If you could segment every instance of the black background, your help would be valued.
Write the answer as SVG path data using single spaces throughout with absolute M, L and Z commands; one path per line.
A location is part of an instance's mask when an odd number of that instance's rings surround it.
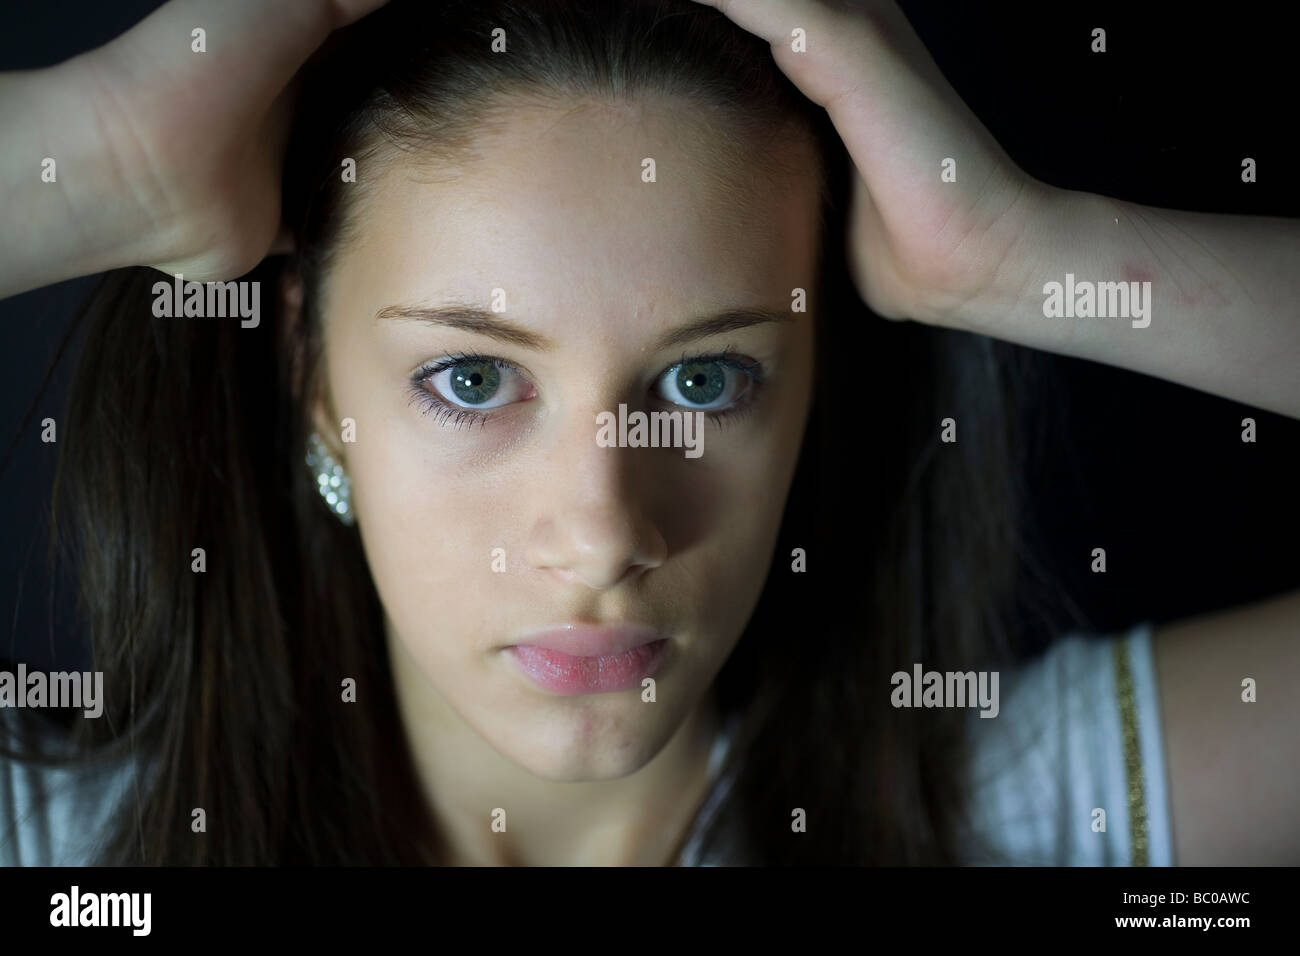
M 1300 217 L 1300 160 L 1296 132 L 1300 92 L 1287 5 L 1108 4 L 905 2 L 903 8 L 955 88 L 1024 170 L 1047 182 L 1169 208 Z M 1300 422 L 1145 376 L 1080 360 L 1054 357 L 1049 367 L 1062 386 L 1041 413 L 1029 484 L 1034 496 L 1031 528 L 1047 568 L 1064 586 L 1053 599 L 1061 613 L 1073 602 L 1098 633 L 1146 620 L 1167 621 L 1300 587 L 1300 502 Z M 70 617 L 66 593 L 51 594 L 44 562 L 47 507 L 57 445 L 40 443 L 40 418 L 60 418 L 70 363 L 65 360 L 24 432 L 21 427 L 73 312 L 94 281 L 80 279 L 0 301 L 0 453 L 11 452 L 0 480 L 0 654 L 40 668 L 78 666 L 75 640 L 62 637 Z M 0 69 L 42 67 L 108 41 L 158 5 L 154 0 L 13 0 L 5 5 L 0 36 Z M 1107 53 L 1090 53 L 1090 31 L 1099 25 L 1107 30 Z M 1256 444 L 1241 442 L 1241 420 L 1249 415 L 1259 423 Z M 1090 551 L 1106 547 L 1107 574 L 1089 572 Z M 1240 182 L 1241 159 L 1257 159 L 1258 183 Z

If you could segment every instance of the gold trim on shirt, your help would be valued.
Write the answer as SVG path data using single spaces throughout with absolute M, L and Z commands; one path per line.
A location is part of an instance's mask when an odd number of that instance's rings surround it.
M 1116 687 L 1120 715 L 1127 780 L 1128 811 L 1131 855 L 1131 866 L 1148 866 L 1147 815 L 1135 688 L 1127 648 L 1127 637 L 1113 640 Z

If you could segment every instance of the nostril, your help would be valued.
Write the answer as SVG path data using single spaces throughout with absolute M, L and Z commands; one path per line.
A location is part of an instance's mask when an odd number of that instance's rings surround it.
M 619 502 L 617 506 L 603 500 L 559 505 L 556 512 L 538 521 L 531 532 L 528 551 L 529 564 L 535 569 L 552 571 L 556 581 L 579 582 L 594 590 L 611 588 L 661 564 L 666 553 L 666 543 L 650 516 Z

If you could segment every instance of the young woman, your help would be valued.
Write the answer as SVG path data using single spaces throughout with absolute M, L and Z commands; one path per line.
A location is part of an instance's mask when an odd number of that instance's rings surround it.
M 0 237 L 0 293 L 113 269 L 93 304 L 60 444 L 55 526 L 77 568 L 105 697 L 103 717 L 13 726 L 0 849 L 13 862 L 587 864 L 852 862 L 1295 863 L 1300 850 L 1296 623 L 1300 597 L 1096 641 L 1072 635 L 1023 668 L 1006 607 L 1023 586 L 1016 522 L 1017 395 L 1025 377 L 996 339 L 1119 365 L 1296 416 L 1300 231 L 1293 222 L 1161 211 L 1044 185 L 1017 168 L 949 88 L 900 12 L 888 3 L 518 0 L 268 3 L 174 0 L 110 45 L 50 70 L 2 77 L 0 173 L 11 215 Z M 1044 317 L 1044 286 L 1069 274 L 1149 283 L 1149 322 Z M 241 278 L 241 314 L 185 313 L 185 282 Z M 660 448 L 606 426 L 636 413 L 677 413 L 682 429 Z M 930 672 L 978 676 L 979 709 L 907 683 Z M 56 158 L 57 182 L 42 184 L 35 156 Z M 1243 677 L 1270 687 L 1243 703 Z

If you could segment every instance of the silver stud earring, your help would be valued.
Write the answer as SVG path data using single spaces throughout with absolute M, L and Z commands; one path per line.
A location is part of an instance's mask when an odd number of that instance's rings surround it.
M 342 466 L 330 454 L 319 434 L 313 431 L 308 439 L 308 446 L 305 461 L 315 477 L 318 491 L 325 503 L 344 525 L 353 526 L 355 518 L 352 512 L 350 500 L 350 482 Z

